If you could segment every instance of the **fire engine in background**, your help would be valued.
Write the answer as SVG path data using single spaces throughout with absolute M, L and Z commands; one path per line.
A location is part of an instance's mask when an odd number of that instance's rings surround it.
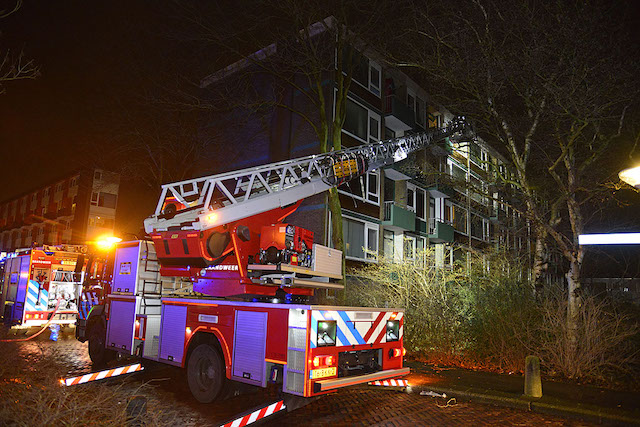
M 2 293 L 0 304 L 5 324 L 17 328 L 25 328 L 44 325 L 51 319 L 51 324 L 70 325 L 75 323 L 78 311 L 77 300 L 84 275 L 82 271 L 83 255 L 87 248 L 82 245 L 58 245 L 19 250 L 8 254 L 4 262 L 4 271 L 2 277 Z M 76 267 L 80 258 L 79 268 Z
M 311 302 L 315 289 L 342 289 L 342 252 L 313 243 L 313 232 L 282 222 L 298 208 L 303 199 L 405 158 L 412 152 L 444 138 L 459 136 L 467 127 L 464 119 L 456 119 L 443 128 L 420 134 L 243 170 L 164 185 L 155 213 L 145 221 L 145 229 L 152 239 L 117 244 L 112 278 L 106 297 L 93 305 L 86 319 L 80 317 L 76 331 L 78 339 L 89 342 L 89 355 L 98 365 L 113 358 L 119 353 L 185 368 L 191 393 L 199 402 L 211 402 L 219 396 L 227 383 L 233 381 L 264 387 L 271 381 L 280 384 L 286 397 L 315 397 L 350 385 L 400 377 L 409 373 L 409 368 L 403 367 L 403 310 L 315 305 Z

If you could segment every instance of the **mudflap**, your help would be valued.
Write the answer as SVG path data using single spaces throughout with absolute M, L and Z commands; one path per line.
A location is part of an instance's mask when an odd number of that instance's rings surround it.
M 88 337 L 86 335 L 86 327 L 87 323 L 86 319 L 83 319 L 78 317 L 76 321 L 75 336 L 78 341 L 83 342 L 87 341 Z
M 280 398 L 283 400 L 286 406 L 287 412 L 290 412 L 303 407 L 319 399 L 322 396 L 308 397 L 304 397 L 290 394 L 286 393 L 283 393 Z

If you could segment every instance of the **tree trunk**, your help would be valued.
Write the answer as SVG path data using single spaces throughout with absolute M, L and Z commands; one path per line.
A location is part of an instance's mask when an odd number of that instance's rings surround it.
M 572 353 L 576 351 L 578 336 L 578 324 L 580 301 L 581 273 L 581 264 L 580 257 L 573 257 L 570 264 L 570 268 L 566 275 L 568 288 L 567 315 L 567 327 L 570 350 Z
M 546 238 L 546 231 L 541 227 L 536 227 L 535 236 L 535 244 L 533 268 L 533 278 L 534 292 L 538 292 L 545 286 L 545 276 L 548 266 L 548 255 L 546 252 L 547 247 L 545 242 Z

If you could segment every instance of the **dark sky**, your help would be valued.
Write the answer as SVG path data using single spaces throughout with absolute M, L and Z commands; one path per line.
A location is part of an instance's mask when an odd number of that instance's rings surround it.
M 172 38 L 174 21 L 172 8 L 165 3 L 161 7 L 155 2 L 119 1 L 95 2 L 65 1 L 28 1 L 14 14 L 0 21 L 0 48 L 4 51 L 9 48 L 16 52 L 23 48 L 26 56 L 35 60 L 42 70 L 39 79 L 11 82 L 6 87 L 6 94 L 0 96 L 0 139 L 2 166 L 0 170 L 0 201 L 37 187 L 88 162 L 105 160 L 104 152 L 108 152 L 113 143 L 109 119 L 122 108 L 137 104 L 142 93 L 154 90 L 157 83 L 173 85 L 177 74 L 206 63 L 205 52 L 186 51 L 184 43 Z M 120 205 L 134 201 L 139 194 L 123 191 Z M 87 160 L 87 152 L 95 154 L 93 159 Z M 639 24 L 636 16 L 629 25 Z M 218 68 L 212 65 L 211 71 Z

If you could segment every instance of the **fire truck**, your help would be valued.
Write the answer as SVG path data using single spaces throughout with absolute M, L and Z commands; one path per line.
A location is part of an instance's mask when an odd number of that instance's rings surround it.
M 64 245 L 46 246 L 24 249 L 8 254 L 4 262 L 4 271 L 1 279 L 2 291 L 0 302 L 5 324 L 17 328 L 25 328 L 41 326 L 49 322 L 53 324 L 70 325 L 75 324 L 78 311 L 77 301 L 84 274 L 82 270 L 83 257 L 86 247 L 82 245 Z M 80 266 L 76 268 L 79 258 Z
M 132 356 L 184 368 L 192 395 L 200 402 L 210 402 L 222 395 L 226 385 L 236 382 L 262 387 L 274 382 L 281 385 L 283 395 L 312 398 L 349 386 L 380 380 L 399 378 L 409 373 L 409 368 L 403 366 L 403 310 L 399 308 L 369 308 L 317 305 L 313 303 L 314 290 L 341 289 L 343 254 L 338 250 L 314 243 L 313 232 L 285 222 L 306 197 L 321 193 L 377 169 L 404 159 L 412 152 L 444 139 L 462 136 L 467 128 L 464 118 L 456 118 L 443 127 L 423 133 L 307 157 L 164 185 L 154 214 L 145 220 L 145 229 L 151 239 L 122 242 L 116 247 L 112 277 L 105 297 L 92 306 L 87 316 L 78 320 L 77 338 L 89 342 L 89 355 L 94 363 L 103 364 L 118 355 Z

